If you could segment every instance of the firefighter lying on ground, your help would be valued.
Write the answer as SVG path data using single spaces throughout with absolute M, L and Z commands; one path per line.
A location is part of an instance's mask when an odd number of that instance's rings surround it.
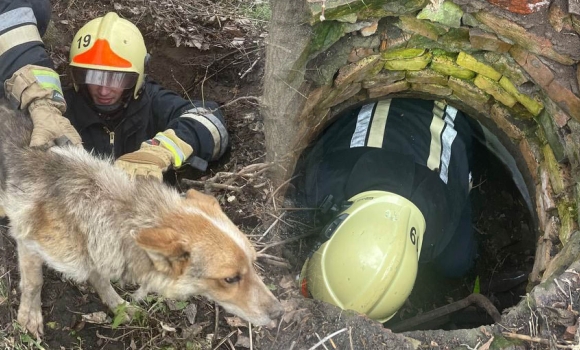
M 4 83 L 4 93 L 17 108 L 30 111 L 34 126 L 31 145 L 52 145 L 63 136 L 74 144 L 82 144 L 87 149 L 116 158 L 116 164 L 131 176 L 150 176 L 160 179 L 167 168 L 179 168 L 186 163 L 204 171 L 208 163 L 221 157 L 228 147 L 228 134 L 225 127 L 223 116 L 214 101 L 189 101 L 162 87 L 146 76 L 145 68 L 149 58 L 142 35 L 135 25 L 112 12 L 88 22 L 74 36 L 70 50 L 70 73 L 74 86 L 62 91 L 58 74 L 54 70 L 41 39 L 49 23 L 51 10 L 49 1 L 17 0 L 0 0 L 0 24 L 2 40 L 0 47 L 0 78 Z

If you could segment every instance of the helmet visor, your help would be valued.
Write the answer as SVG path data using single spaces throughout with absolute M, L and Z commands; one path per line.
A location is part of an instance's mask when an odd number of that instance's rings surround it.
M 135 86 L 139 76 L 137 73 L 131 72 L 108 71 L 91 69 L 72 67 L 72 75 L 73 79 L 76 84 L 87 84 L 103 86 L 111 88 L 116 88 L 127 89 L 132 88 Z

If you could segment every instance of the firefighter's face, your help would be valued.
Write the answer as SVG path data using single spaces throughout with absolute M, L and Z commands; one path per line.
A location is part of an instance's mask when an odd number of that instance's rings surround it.
M 91 84 L 87 84 L 88 91 L 94 103 L 98 105 L 113 105 L 119 102 L 123 94 L 124 89 L 120 88 L 115 88 Z

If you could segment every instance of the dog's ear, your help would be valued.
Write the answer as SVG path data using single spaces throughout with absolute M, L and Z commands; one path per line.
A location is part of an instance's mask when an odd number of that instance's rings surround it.
M 187 244 L 183 240 L 183 236 L 171 228 L 149 228 L 133 234 L 137 244 L 146 251 L 149 256 L 158 270 L 167 273 L 178 275 L 182 273 L 188 262 L 190 257 L 190 253 L 187 249 Z
M 220 208 L 219 204 L 216 198 L 213 196 L 205 194 L 194 189 L 191 189 L 186 192 L 186 199 L 208 204 L 216 206 Z

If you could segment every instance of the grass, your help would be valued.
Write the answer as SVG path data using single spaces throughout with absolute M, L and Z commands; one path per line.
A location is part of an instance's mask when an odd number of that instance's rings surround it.
M 265 26 L 269 22 L 271 18 L 271 9 L 268 1 L 263 2 L 255 2 L 251 4 L 245 4 L 241 6 L 240 12 L 242 16 L 252 21 L 256 26 L 261 27 Z

